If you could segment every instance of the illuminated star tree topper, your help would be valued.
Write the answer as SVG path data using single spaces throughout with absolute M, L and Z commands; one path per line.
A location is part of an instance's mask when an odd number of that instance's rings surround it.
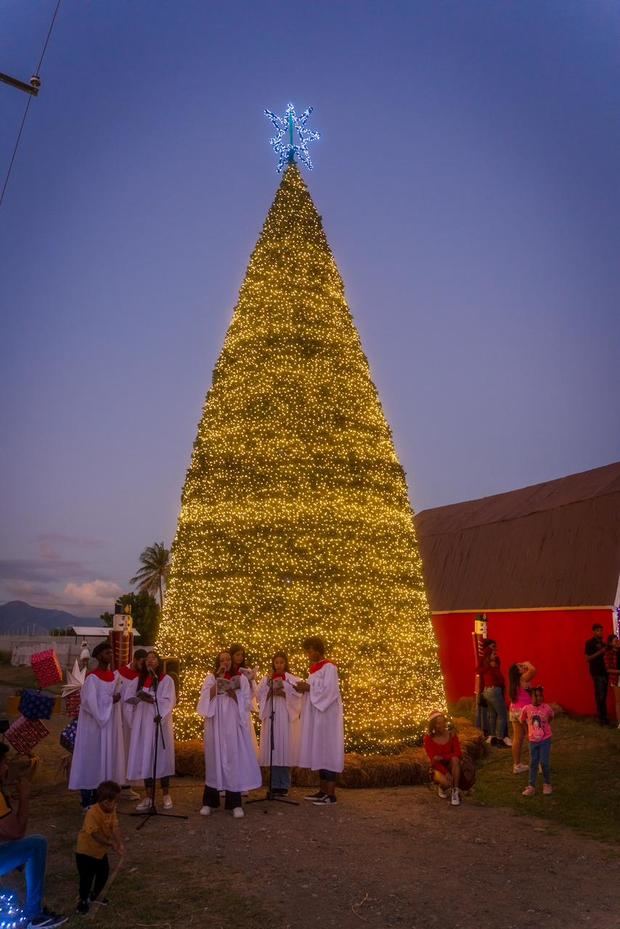
M 279 157 L 277 169 L 279 174 L 286 164 L 293 164 L 298 159 L 303 162 L 311 171 L 313 167 L 308 149 L 308 143 L 320 140 L 320 133 L 306 128 L 306 123 L 314 108 L 309 106 L 303 113 L 298 116 L 293 104 L 289 103 L 283 116 L 279 116 L 266 108 L 264 112 L 272 123 L 278 134 L 269 141 L 275 152 Z M 294 141 L 297 132 L 298 142 Z

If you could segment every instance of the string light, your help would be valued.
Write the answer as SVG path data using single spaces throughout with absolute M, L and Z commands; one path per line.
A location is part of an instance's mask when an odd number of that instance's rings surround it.
M 313 167 L 308 149 L 308 143 L 320 140 L 320 133 L 306 128 L 306 123 L 314 108 L 309 107 L 298 117 L 292 103 L 289 103 L 282 117 L 267 109 L 263 113 L 270 119 L 277 133 L 270 141 L 275 153 L 279 156 L 277 170 L 280 174 L 286 164 L 295 163 L 298 157 L 311 171 Z M 296 132 L 298 137 L 298 143 L 294 142 Z
M 309 633 L 323 637 L 341 672 L 347 749 L 364 753 L 394 751 L 418 739 L 431 709 L 445 709 L 445 697 L 406 482 L 345 296 L 343 284 L 314 204 L 296 165 L 289 163 L 254 250 L 204 407 L 183 492 L 158 643 L 158 650 L 181 659 L 181 695 L 175 718 L 178 739 L 197 737 L 203 726 L 195 711 L 200 685 L 216 653 L 235 640 L 244 643 L 251 661 L 267 671 L 274 650 L 286 649 L 292 670 L 305 677 L 308 665 L 300 643 Z
M 9 892 L 0 893 L 0 929 L 23 929 L 28 921 L 15 895 Z

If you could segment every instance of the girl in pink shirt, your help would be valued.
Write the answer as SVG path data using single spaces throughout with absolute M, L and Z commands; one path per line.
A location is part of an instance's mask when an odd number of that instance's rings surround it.
M 524 796 L 529 797 L 535 794 L 537 774 L 540 765 L 543 775 L 543 794 L 548 795 L 552 793 L 550 769 L 550 754 L 552 738 L 551 722 L 554 717 L 553 709 L 544 700 L 544 692 L 541 686 L 531 689 L 532 702 L 523 708 L 521 715 L 521 723 L 527 727 L 530 752 L 529 784 L 522 792 Z

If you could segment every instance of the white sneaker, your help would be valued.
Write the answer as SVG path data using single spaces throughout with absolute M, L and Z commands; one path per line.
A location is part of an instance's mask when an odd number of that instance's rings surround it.
M 244 811 L 242 807 L 237 807 L 233 809 L 232 814 L 234 818 L 243 818 L 245 815 Z
M 170 795 L 166 794 L 163 798 L 163 808 L 168 810 L 173 808 L 173 803 Z
M 447 790 L 444 789 L 440 786 L 438 786 L 437 789 L 438 796 L 443 799 L 444 799 L 448 798 L 449 794 Z
M 491 743 L 492 745 L 494 737 L 491 735 L 490 735 L 486 737 L 485 742 L 490 745 Z
M 513 765 L 513 774 L 518 774 L 525 773 L 529 770 L 529 766 L 520 762 L 519 764 Z
M 505 737 L 504 737 L 502 741 L 504 745 L 508 747 L 512 747 L 512 739 L 511 739 L 507 736 Z
M 450 801 L 451 805 L 455 806 L 460 805 L 461 801 L 459 791 L 457 788 L 453 788 L 451 792 L 451 797 Z
M 209 816 L 213 812 L 212 808 L 206 805 L 201 807 L 200 811 L 200 815 L 205 816 Z
M 132 800 L 133 801 L 140 800 L 141 795 L 136 791 L 132 788 L 123 789 L 121 796 L 124 799 Z
M 151 809 L 152 802 L 150 797 L 145 797 L 136 807 L 136 812 L 145 812 Z

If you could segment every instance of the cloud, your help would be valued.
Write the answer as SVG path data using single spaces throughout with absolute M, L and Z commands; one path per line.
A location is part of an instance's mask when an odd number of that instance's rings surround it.
M 69 548 L 73 548 L 94 550 L 102 548 L 104 544 L 102 540 L 86 537 L 81 537 L 73 536 L 61 533 L 46 533 L 37 535 L 36 540 L 41 558 L 48 561 L 61 561 L 63 557 L 61 553 L 63 549 Z
M 80 580 L 92 577 L 93 569 L 88 567 L 83 562 L 74 560 L 42 558 L 32 559 L 0 559 L 0 579 L 18 580 L 28 582 L 51 583 L 63 581 L 70 577 Z
M 98 579 L 81 584 L 69 583 L 64 586 L 64 601 L 73 606 L 93 608 L 109 608 L 113 603 L 123 592 L 120 586 L 114 582 Z

